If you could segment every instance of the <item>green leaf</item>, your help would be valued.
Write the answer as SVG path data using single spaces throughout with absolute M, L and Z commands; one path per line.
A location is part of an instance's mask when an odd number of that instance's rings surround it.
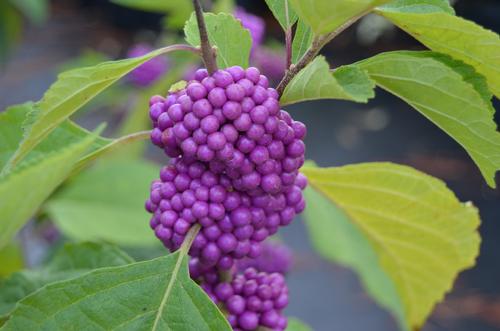
M 28 113 L 33 110 L 33 103 L 28 102 L 23 104 L 15 105 L 8 107 L 5 112 L 0 113 L 0 168 L 1 170 L 15 152 L 22 138 L 22 124 Z M 78 141 L 92 133 L 69 120 L 66 120 L 28 154 L 22 163 L 29 162 L 34 159 L 42 158 L 45 155 L 49 154 L 55 150 L 58 150 Z M 113 141 L 99 136 L 94 141 L 88 151 L 91 152 L 97 150 Z
M 355 65 L 344 66 L 339 68 L 332 74 L 326 61 L 323 56 L 318 56 L 307 66 L 297 74 L 287 86 L 280 100 L 281 105 L 286 105 L 309 100 L 324 99 L 340 99 L 361 102 L 365 102 L 374 96 L 374 83 L 369 77 L 366 72 Z
M 215 13 L 225 12 L 228 13 L 233 13 L 235 6 L 234 0 L 218 0 L 214 3 L 212 11 Z
M 89 329 L 110 330 L 149 330 L 158 331 L 162 330 L 183 331 L 230 331 L 231 327 L 212 301 L 205 293 L 188 275 L 186 251 L 178 251 L 167 256 L 148 261 L 135 263 L 124 266 L 98 269 L 78 278 L 49 285 L 21 301 L 1 331 L 42 329 L 49 330 L 85 330 Z
M 479 168 L 489 186 L 495 187 L 495 173 L 500 167 L 500 134 L 496 129 L 496 125 L 493 119 L 492 107 L 490 103 L 485 101 L 485 95 L 478 91 L 478 83 L 472 83 L 470 68 L 457 71 L 457 62 L 452 66 L 447 65 L 451 59 L 443 60 L 443 56 L 428 52 L 390 52 L 381 54 L 363 61 L 357 64 L 367 71 L 377 85 L 399 97 L 416 109 L 447 133 L 464 147 Z
M 334 1 L 330 0 L 289 0 L 300 19 L 301 19 L 311 27 L 315 35 L 327 34 L 336 30 L 346 24 L 350 24 L 371 11 L 375 7 L 391 1 L 392 0 L 338 0 Z
M 7 165 L 7 170 L 20 161 L 24 157 L 51 132 L 63 122 L 72 114 L 102 91 L 132 70 L 153 57 L 179 49 L 175 46 L 171 46 L 153 51 L 143 56 L 139 57 L 116 61 L 105 62 L 95 66 L 88 67 L 72 70 L 62 73 L 37 104 L 34 110 L 30 112 L 28 118 L 23 125 L 24 129 L 24 136 L 18 149 Z
M 0 284 L 0 316 L 7 316 L 12 310 L 17 302 L 47 284 L 76 277 L 97 268 L 125 265 L 135 261 L 122 251 L 113 245 L 101 243 L 101 244 L 87 242 L 76 244 L 67 244 L 57 252 L 53 259 L 44 267 L 40 269 L 28 270 L 17 272 Z
M 114 3 L 123 6 L 144 11 L 164 14 L 168 14 L 167 25 L 172 28 L 182 28 L 188 18 L 193 10 L 192 1 L 188 0 L 171 1 L 165 0 L 110 0 Z
M 98 135 L 99 130 L 95 133 L 90 135 L 76 142 L 61 150 L 55 151 L 51 154 L 45 154 L 39 158 L 37 158 L 18 167 L 13 172 L 9 172 L 0 177 L 0 220 L 0 248 L 5 246 L 9 242 L 13 236 L 38 209 L 39 207 L 49 196 L 64 180 L 69 173 L 73 165 L 92 144 Z
M 10 53 L 10 51 L 14 43 L 21 37 L 22 27 L 23 22 L 20 14 L 15 10 L 11 4 L 3 0 L 0 4 L 0 63 L 5 63 Z
M 382 280 L 381 286 L 387 287 L 388 280 L 393 283 L 402 304 L 407 328 L 413 330 L 420 329 L 436 303 L 443 299 L 444 294 L 450 290 L 459 272 L 474 265 L 479 252 L 480 238 L 477 230 L 480 221 L 477 209 L 470 203 L 461 203 L 443 182 L 409 167 L 388 163 L 367 163 L 356 165 L 324 169 L 307 166 L 301 171 L 307 176 L 311 186 L 338 206 L 352 224 L 348 224 L 342 216 L 324 214 L 308 221 L 308 225 L 315 223 L 316 231 L 311 233 L 318 235 L 319 223 L 330 224 L 325 232 L 341 232 L 334 237 L 323 237 L 324 241 L 315 240 L 316 245 L 324 245 L 323 252 L 337 246 L 337 253 L 329 253 L 329 258 L 335 259 L 341 255 L 340 261 L 349 265 L 355 264 L 355 271 L 364 272 L 361 276 L 366 286 L 367 279 L 375 277 Z M 389 302 L 389 298 L 382 298 L 385 294 L 378 290 L 376 300 Z M 322 205 L 315 206 L 315 200 L 309 200 L 309 209 L 318 210 Z M 361 267 L 360 261 L 354 263 L 354 258 L 361 258 L 370 265 Z M 344 233 L 349 237 L 341 239 L 341 243 L 335 242 Z M 384 279 L 380 273 L 385 273 L 388 279 Z M 369 287 L 373 296 L 373 287 Z
M 291 317 L 293 318 L 288 318 L 288 325 L 286 329 L 286 331 L 312 331 L 312 329 L 307 325 L 302 322 L 296 318 Z
M 107 162 L 99 163 L 76 177 L 48 201 L 45 208 L 63 233 L 71 238 L 79 240 L 93 240 L 100 239 L 128 246 L 154 245 L 158 242 L 149 226 L 150 215 L 144 210 L 144 203 L 149 195 L 150 182 L 158 176 L 158 166 L 142 160 L 111 160 Z
M 23 15 L 29 19 L 32 23 L 40 25 L 47 19 L 49 6 L 47 0 L 10 0 L 9 2 L 17 8 Z
M 454 16 L 448 11 L 438 9 L 423 11 L 410 6 L 384 7 L 376 9 L 377 13 L 385 17 L 426 46 L 432 50 L 450 55 L 472 66 L 481 74 L 485 76 L 492 92 L 500 98 L 500 51 L 500 39 L 499 35 L 472 22 L 459 17 Z
M 236 65 L 244 67 L 248 67 L 248 61 L 252 42 L 250 32 L 246 29 L 242 27 L 241 23 L 230 14 L 224 13 L 215 14 L 209 13 L 204 14 L 208 34 L 211 45 L 217 47 L 217 63 L 219 67 L 224 68 Z M 186 23 L 184 30 L 187 42 L 194 46 L 200 46 L 200 41 L 196 18 L 194 12 Z
M 1 283 L 1 279 L 8 276 L 13 273 L 23 268 L 24 264 L 24 259 L 21 245 L 18 241 L 14 240 L 1 249 L 0 250 L 0 261 L 2 261 L 0 265 L 0 285 Z M 0 316 L 2 314 L 0 308 Z M 1 287 L 0 289 L 0 296 L 1 294 Z
M 297 20 L 297 15 L 289 3 L 289 0 L 265 0 L 267 5 L 285 32 L 294 25 Z
M 394 0 L 376 9 L 376 11 L 398 12 L 403 13 L 407 12 L 410 13 L 423 13 L 442 12 L 454 15 L 455 13 L 454 9 L 450 4 L 448 0 Z
M 297 63 L 300 59 L 306 52 L 312 43 L 313 37 L 311 29 L 301 20 L 298 20 L 297 26 L 294 37 L 292 45 L 292 63 Z

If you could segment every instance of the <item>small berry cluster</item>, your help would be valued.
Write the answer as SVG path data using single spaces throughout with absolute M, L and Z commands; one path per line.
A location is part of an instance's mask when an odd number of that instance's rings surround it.
M 160 178 L 152 183 L 150 197 L 146 203 L 146 209 L 153 214 L 150 224 L 156 235 L 171 251 L 177 250 L 194 224 L 201 228 L 188 251 L 192 258 L 190 265 L 191 276 L 199 281 L 215 302 L 223 303 L 230 314 L 229 319 L 235 330 L 254 330 L 260 325 L 276 330 L 283 330 L 287 320 L 280 314 L 289 299 L 282 275 L 259 273 L 253 268 L 244 267 L 243 262 L 259 268 L 263 265 L 254 261 L 262 252 L 262 242 L 282 226 L 288 225 L 296 215 L 304 210 L 305 202 L 302 193 L 307 184 L 306 178 L 298 172 L 304 161 L 305 146 L 302 140 L 307 132 L 304 124 L 293 120 L 288 113 L 280 109 L 277 92 L 268 86 L 268 80 L 255 67 L 245 69 L 236 66 L 223 70 L 218 70 L 211 77 L 205 69 L 199 69 L 183 90 L 170 93 L 167 97 L 153 96 L 150 101 L 150 116 L 154 126 L 151 135 L 151 141 L 173 159 L 160 171 Z M 220 272 L 234 276 L 230 282 L 219 281 Z M 231 288 L 231 295 L 227 297 L 217 288 Z M 243 274 L 235 275 L 237 269 L 244 268 Z
M 289 272 L 293 264 L 293 252 L 285 245 L 275 241 L 269 241 L 261 243 L 261 255 L 257 258 L 246 257 L 237 262 L 237 269 L 242 271 L 248 268 L 254 268 L 260 271 L 271 273 L 278 273 L 285 274 Z
M 287 319 L 283 314 L 283 310 L 288 304 L 288 289 L 283 275 L 277 272 L 271 273 L 259 271 L 255 268 L 250 267 L 243 270 L 239 273 L 233 272 L 232 279 L 228 281 L 221 281 L 216 270 L 210 269 L 205 271 L 197 259 L 190 260 L 190 271 L 191 277 L 198 280 L 203 288 L 215 303 L 223 305 L 228 313 L 228 318 L 233 330 L 254 330 L 260 326 L 266 327 L 272 330 L 279 331 L 285 330 L 287 325 Z
M 166 72 L 168 68 L 168 60 L 164 57 L 158 56 L 149 60 L 141 65 L 130 72 L 129 77 L 131 82 L 138 86 L 145 87 L 150 85 Z M 151 52 L 153 48 L 145 44 L 137 44 L 128 51 L 127 56 L 130 58 L 139 57 Z

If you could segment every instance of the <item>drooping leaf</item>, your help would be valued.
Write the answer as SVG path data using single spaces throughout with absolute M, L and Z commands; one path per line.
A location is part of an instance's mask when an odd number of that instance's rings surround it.
M 315 59 L 295 76 L 286 88 L 280 100 L 281 105 L 286 105 L 309 100 L 322 99 L 338 99 L 349 100 L 359 102 L 365 102 L 374 96 L 374 83 L 369 77 L 365 71 L 354 65 L 343 66 L 339 68 L 332 74 L 328 64 L 322 55 Z
M 314 34 L 318 35 L 327 34 L 333 31 L 347 23 L 354 21 L 368 13 L 375 7 L 391 1 L 392 0 L 338 0 L 334 1 L 330 0 L 290 0 L 292 6 L 299 17 L 301 19 L 311 27 Z
M 175 46 L 170 46 L 150 52 L 144 56 L 122 60 L 105 62 L 95 66 L 72 70 L 62 73 L 37 104 L 34 110 L 30 112 L 27 119 L 23 125 L 24 131 L 24 136 L 18 149 L 6 166 L 9 169 L 23 158 L 51 132 L 81 107 L 106 88 L 135 68 L 150 59 L 161 54 L 167 53 L 179 49 Z
M 7 316 L 12 310 L 17 302 L 47 284 L 76 277 L 97 268 L 125 265 L 134 262 L 134 260 L 115 246 L 108 244 L 87 243 L 67 244 L 58 251 L 52 260 L 45 266 L 40 269 L 20 271 L 14 274 L 0 284 L 0 316 Z
M 307 325 L 296 318 L 295 318 L 291 317 L 293 318 L 288 318 L 288 325 L 286 329 L 288 331 L 312 331 L 312 329 Z
M 297 20 L 297 15 L 294 11 L 288 0 L 265 0 L 267 5 L 285 32 L 289 28 L 294 25 Z
M 15 272 L 23 268 L 24 264 L 24 259 L 23 255 L 22 248 L 19 241 L 14 240 L 8 244 L 1 249 L 0 250 L 0 262 L 1 260 L 0 269 L 0 284 L 2 278 L 6 277 Z M 2 314 L 0 308 L 0 316 Z M 0 290 L 0 296 L 1 294 L 1 288 Z
M 394 283 L 381 267 L 378 256 L 369 240 L 341 209 L 337 207 L 315 189 L 308 187 L 305 191 L 305 196 L 308 206 L 305 211 L 306 226 L 315 249 L 321 256 L 330 261 L 351 268 L 356 272 L 368 294 L 382 307 L 388 310 L 394 317 L 401 329 L 407 331 L 408 329 L 405 321 L 404 310 L 401 299 L 398 294 Z
M 236 65 L 244 67 L 248 67 L 248 63 L 252 41 L 249 31 L 242 27 L 241 23 L 230 14 L 224 13 L 215 14 L 209 13 L 204 13 L 210 44 L 217 47 L 217 63 L 219 67 L 224 68 Z M 186 23 L 184 30 L 187 42 L 194 46 L 200 46 L 200 37 L 194 12 Z
M 297 63 L 300 59 L 306 52 L 311 45 L 313 37 L 311 29 L 301 20 L 298 20 L 297 26 L 294 37 L 292 45 L 292 63 Z
M 114 3 L 123 6 L 139 10 L 163 14 L 168 14 L 167 21 L 167 26 L 174 28 L 182 28 L 185 22 L 193 10 L 192 1 L 188 0 L 169 1 L 161 0 L 110 0 Z
M 225 318 L 206 294 L 188 275 L 186 252 L 178 251 L 167 256 L 148 261 L 135 263 L 124 266 L 98 269 L 90 273 L 74 279 L 51 284 L 22 300 L 1 331 L 42 329 L 53 330 L 67 330 L 71 329 L 82 330 L 91 328 L 109 330 L 147 330 L 158 331 L 162 330 L 183 331 L 230 331 L 231 328 Z
M 337 246 L 336 252 L 326 255 L 332 259 L 337 259 L 349 265 L 353 265 L 356 271 L 363 272 L 361 276 L 365 284 L 376 277 L 382 280 L 381 286 L 386 286 L 388 281 L 382 277 L 381 270 L 394 285 L 403 307 L 407 329 L 416 330 L 422 326 L 434 307 L 452 287 L 454 280 L 459 272 L 474 265 L 479 250 L 480 238 L 478 233 L 479 217 L 477 210 L 471 203 L 461 203 L 442 182 L 409 167 L 388 163 L 368 163 L 356 165 L 324 169 L 308 166 L 302 168 L 312 188 L 337 205 L 352 224 L 348 223 L 339 213 L 328 215 L 315 214 L 315 218 L 307 221 L 317 229 L 311 234 L 323 236 L 324 241 L 315 240 L 316 245 L 321 245 L 323 253 Z M 338 232 L 336 239 L 344 235 L 349 236 L 334 244 L 334 238 L 325 238 L 323 232 L 319 233 L 320 224 L 327 224 L 328 233 Z M 309 201 L 309 210 L 316 211 L 320 209 L 315 199 Z M 354 258 L 361 258 L 370 265 L 362 267 L 360 262 L 355 262 Z M 382 294 L 368 285 L 370 295 Z M 380 303 L 381 297 L 375 297 Z M 384 298 L 387 304 L 390 298 Z
M 454 62 L 453 66 L 447 65 L 452 59 L 443 60 L 443 55 L 436 54 L 431 52 L 390 52 L 384 53 L 358 63 L 362 68 L 366 70 L 377 85 L 401 98 L 446 132 L 464 147 L 479 168 L 489 186 L 495 187 L 495 172 L 500 169 L 500 134 L 496 129 L 496 125 L 493 119 L 492 107 L 490 103 L 486 101 L 478 83 L 471 78 L 471 71 L 466 68 L 462 70 L 457 70 L 458 63 Z
M 471 21 L 455 16 L 448 10 L 435 7 L 424 7 L 407 5 L 403 2 L 398 5 L 385 6 L 377 9 L 375 12 L 385 17 L 426 46 L 432 50 L 450 55 L 472 66 L 481 74 L 485 76 L 491 90 L 496 96 L 500 98 L 500 38 L 498 34 L 482 27 Z
M 0 169 L 2 169 L 6 163 L 15 152 L 22 138 L 22 124 L 25 119 L 28 112 L 32 111 L 34 106 L 30 101 L 26 103 L 12 106 L 7 108 L 4 112 L 0 113 Z M 43 156 L 69 145 L 91 134 L 90 132 L 71 121 L 67 120 L 53 131 L 53 132 L 29 153 L 23 162 L 29 162 L 34 159 L 43 157 Z M 89 149 L 90 153 L 112 142 L 110 139 L 103 138 L 99 136 L 94 141 Z
M 110 160 L 98 164 L 77 176 L 47 202 L 45 209 L 63 233 L 71 238 L 79 240 L 93 240 L 100 239 L 128 246 L 156 245 L 158 242 L 149 226 L 150 215 L 144 210 L 144 203 L 149 195 L 149 187 L 152 180 L 158 176 L 158 166 L 141 160 Z
M 94 133 L 66 147 L 61 150 L 57 150 L 50 154 L 46 154 L 21 165 L 12 172 L 8 172 L 0 177 L 0 220 L 0 248 L 4 247 L 31 216 L 37 211 L 39 207 L 49 196 L 66 178 L 74 164 L 88 148 L 92 145 L 101 129 L 99 129 Z

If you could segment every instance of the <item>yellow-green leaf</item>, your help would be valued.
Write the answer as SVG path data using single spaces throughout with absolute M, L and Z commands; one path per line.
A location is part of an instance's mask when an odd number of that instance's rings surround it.
M 336 69 L 334 73 L 330 72 L 329 66 L 323 56 L 318 56 L 307 66 L 297 74 L 287 86 L 280 100 L 281 105 L 286 105 L 309 100 L 324 99 L 340 99 L 361 102 L 365 102 L 374 96 L 374 90 L 375 84 L 369 77 L 365 71 L 354 65 L 344 66 Z
M 357 63 L 361 68 L 365 69 L 377 85 L 401 98 L 446 132 L 464 147 L 479 168 L 489 186 L 495 187 L 495 172 L 500 169 L 500 134 L 493 119 L 493 109 L 486 95 L 481 83 L 481 77 L 473 72 L 469 66 L 455 62 L 449 57 L 431 52 L 400 52 L 383 53 Z
M 358 231 L 369 243 L 367 254 L 376 254 L 380 267 L 394 285 L 402 303 L 407 329 L 418 329 L 424 324 L 436 303 L 442 300 L 446 292 L 450 290 L 456 277 L 459 272 L 474 265 L 479 250 L 480 238 L 477 230 L 480 221 L 477 209 L 470 203 L 461 203 L 443 182 L 409 167 L 388 163 L 368 163 L 334 168 L 319 168 L 307 166 L 301 171 L 308 176 L 310 185 L 342 210 Z M 336 224 L 340 228 L 335 217 L 325 215 L 323 220 L 312 219 L 308 222 L 328 222 Z M 337 254 L 349 254 L 347 244 L 357 245 L 358 240 L 350 241 L 345 240 L 343 250 Z M 310 199 L 308 208 L 316 209 L 315 201 Z M 368 267 L 364 272 L 371 272 Z

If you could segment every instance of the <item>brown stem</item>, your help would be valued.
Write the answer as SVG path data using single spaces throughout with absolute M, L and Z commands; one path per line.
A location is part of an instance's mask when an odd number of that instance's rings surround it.
M 203 61 L 210 75 L 217 70 L 217 65 L 215 59 L 215 54 L 209 42 L 208 35 L 201 5 L 199 0 L 193 0 L 193 3 L 197 20 L 198 30 L 199 28 L 201 50 L 202 54 Z
M 284 76 L 280 82 L 277 87 L 277 91 L 280 96 L 282 95 L 286 87 L 294 77 L 314 59 L 318 54 L 321 49 L 329 42 L 362 17 L 368 13 L 371 9 L 365 11 L 354 17 L 349 20 L 332 32 L 328 34 L 324 35 L 315 36 L 310 47 L 294 67 L 293 64 L 286 72 Z
M 289 27 L 286 32 L 285 38 L 286 48 L 286 68 L 289 69 L 292 63 L 292 29 L 293 28 Z
M 222 269 L 217 273 L 219 273 L 219 277 L 221 282 L 231 282 L 233 277 L 231 271 L 227 270 L 222 270 Z

